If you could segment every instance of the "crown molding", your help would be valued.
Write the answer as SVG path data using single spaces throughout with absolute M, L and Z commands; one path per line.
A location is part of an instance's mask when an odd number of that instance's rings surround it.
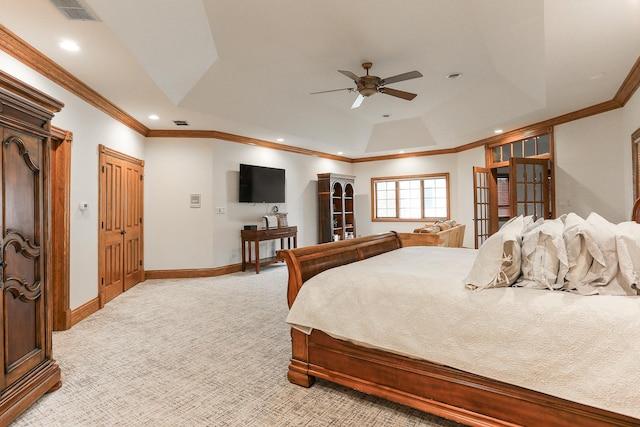
M 72 93 L 91 105 L 137 132 L 144 135 L 150 130 L 141 123 L 81 81 L 66 70 L 20 38 L 0 23 L 0 49 L 55 83 Z
M 241 136 L 233 134 L 212 130 L 150 130 L 146 136 L 150 138 L 207 138 L 223 140 L 231 142 L 256 146 L 312 156 L 347 162 L 353 162 L 350 158 L 298 147 L 268 141 L 254 138 Z
M 558 125 L 623 107 L 633 95 L 640 85 L 640 56 L 636 61 L 625 79 L 612 99 L 601 103 L 534 124 L 453 148 L 391 155 L 351 158 L 331 154 L 218 131 L 198 130 L 151 130 L 98 93 L 6 28 L 0 23 L 0 49 L 103 112 L 144 136 L 151 138 L 214 138 L 232 142 L 258 146 L 300 154 L 320 157 L 340 161 L 354 163 L 457 153 L 471 149 L 506 141 L 540 128 L 552 128 Z

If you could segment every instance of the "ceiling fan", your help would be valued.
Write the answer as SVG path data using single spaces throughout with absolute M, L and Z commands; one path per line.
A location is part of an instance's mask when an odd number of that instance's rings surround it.
M 362 103 L 365 97 L 371 96 L 376 93 L 382 93 L 407 100 L 412 100 L 417 96 L 416 94 L 386 87 L 387 84 L 395 83 L 411 79 L 418 78 L 423 76 L 420 72 L 416 71 L 407 72 L 383 79 L 379 77 L 369 75 L 369 70 L 372 66 L 372 62 L 365 62 L 362 65 L 366 72 L 366 75 L 360 77 L 350 71 L 338 70 L 342 74 L 352 79 L 356 85 L 356 87 L 337 89 L 310 93 L 317 94 L 347 90 L 350 92 L 359 92 L 358 96 L 351 107 L 351 109 L 358 108 Z

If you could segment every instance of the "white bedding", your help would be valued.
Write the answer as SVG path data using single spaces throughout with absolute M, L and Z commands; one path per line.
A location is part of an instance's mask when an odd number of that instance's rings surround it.
M 433 247 L 409 247 L 399 249 L 365 260 L 325 271 L 307 281 L 299 292 L 287 318 L 290 325 L 306 333 L 318 329 L 338 338 L 416 358 L 427 360 L 577 402 L 640 418 L 640 296 L 585 296 L 559 291 L 507 287 L 473 291 L 464 287 L 463 280 L 473 264 L 477 251 L 472 249 Z

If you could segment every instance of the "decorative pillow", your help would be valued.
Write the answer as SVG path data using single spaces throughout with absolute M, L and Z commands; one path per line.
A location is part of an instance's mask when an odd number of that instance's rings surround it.
M 522 273 L 515 286 L 541 289 L 558 289 L 563 286 L 568 267 L 566 248 L 563 238 L 565 214 L 557 219 L 538 221 L 528 226 L 522 238 Z
M 435 224 L 440 227 L 441 230 L 446 230 L 452 228 L 451 224 L 445 221 L 440 221 Z
M 623 284 L 625 280 L 619 268 L 618 260 L 617 237 L 617 227 L 596 213 L 592 213 L 587 217 L 586 222 L 592 226 L 597 244 L 603 256 L 604 263 L 593 261 L 588 273 L 584 279 L 584 283 L 578 284 L 576 291 L 581 294 L 588 295 L 596 294 L 607 295 L 628 295 L 628 291 L 625 290 Z M 623 256 L 623 261 L 629 259 Z
M 534 219 L 533 215 L 523 216 L 524 228 L 526 230 L 528 228 L 535 222 Z M 542 218 L 538 218 L 538 221 L 542 222 L 545 220 Z
M 580 283 L 583 283 L 595 258 L 597 263 L 604 265 L 604 259 L 595 239 L 594 232 L 591 225 L 578 215 L 574 213 L 569 213 L 565 219 L 563 235 L 567 253 L 568 271 L 566 275 L 564 289 L 575 290 Z
M 640 281 L 640 225 L 634 221 L 629 221 L 616 224 L 616 251 L 618 258 L 619 273 L 617 279 L 627 295 L 640 295 L 640 289 L 639 285 Z
M 520 240 L 524 224 L 522 215 L 513 218 L 503 225 L 500 230 L 485 241 L 480 248 L 473 265 L 464 282 L 469 289 L 478 290 L 496 287 L 506 287 L 512 284 L 520 274 Z
M 523 232 L 523 236 L 528 233 L 528 232 L 541 225 L 544 223 L 544 218 L 541 217 L 534 221 L 533 219 L 533 215 L 530 215 L 523 218 L 524 226 Z

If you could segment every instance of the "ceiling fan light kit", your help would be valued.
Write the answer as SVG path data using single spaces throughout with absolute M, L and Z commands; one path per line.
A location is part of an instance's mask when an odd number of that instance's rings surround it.
M 416 94 L 386 87 L 387 84 L 394 83 L 424 76 L 419 71 L 413 71 L 400 74 L 383 79 L 377 76 L 373 76 L 369 75 L 369 70 L 372 66 L 372 62 L 365 62 L 362 65 L 366 72 L 366 76 L 358 76 L 351 71 L 337 70 L 342 74 L 353 80 L 356 85 L 356 88 L 347 88 L 330 90 L 311 93 L 316 94 L 347 90 L 351 92 L 358 91 L 359 95 L 354 102 L 351 108 L 357 108 L 361 105 L 365 98 L 377 93 L 381 93 L 407 100 L 412 100 L 418 95 Z

